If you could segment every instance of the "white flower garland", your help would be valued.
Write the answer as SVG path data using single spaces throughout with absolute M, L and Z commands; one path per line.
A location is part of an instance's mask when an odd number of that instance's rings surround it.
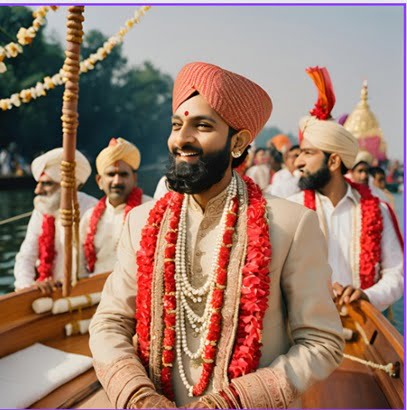
M 33 43 L 32 42 L 40 28 L 45 22 L 45 17 L 47 13 L 51 10 L 56 11 L 60 6 L 42 6 L 32 13 L 34 19 L 32 24 L 29 28 L 25 28 L 21 27 L 17 34 L 18 44 L 14 42 L 11 42 L 4 47 L 0 47 L 0 73 L 3 73 L 7 71 L 7 67 L 3 61 L 7 58 L 14 58 L 23 52 L 23 46 Z
M 23 90 L 18 93 L 13 94 L 8 98 L 0 99 L 0 109 L 4 111 L 11 109 L 14 107 L 19 107 L 23 103 L 27 103 L 34 99 L 47 95 L 46 91 L 54 88 L 58 85 L 62 85 L 66 80 L 63 69 L 60 69 L 58 73 L 53 75 L 52 77 L 48 76 L 44 77 L 43 81 L 37 83 L 35 87 Z M 143 6 L 135 12 L 135 16 L 125 22 L 125 27 L 121 28 L 118 33 L 109 38 L 96 52 L 92 54 L 85 60 L 80 63 L 80 73 L 85 73 L 93 69 L 98 62 L 103 60 L 110 54 L 114 47 L 123 42 L 125 36 L 135 24 L 139 23 L 141 18 L 152 6 Z

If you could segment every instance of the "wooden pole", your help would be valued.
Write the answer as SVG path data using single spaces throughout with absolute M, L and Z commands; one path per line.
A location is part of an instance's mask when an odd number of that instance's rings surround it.
M 82 28 L 84 6 L 73 6 L 68 8 L 67 27 L 67 44 L 65 54 L 66 56 L 63 68 L 67 80 L 65 84 L 65 88 L 63 98 L 62 118 L 63 136 L 63 157 L 61 165 L 61 197 L 60 212 L 62 225 L 64 226 L 64 266 L 63 297 L 69 296 L 71 289 L 72 261 L 73 239 L 73 224 L 75 231 L 75 238 L 78 229 L 77 224 L 79 219 L 75 175 L 75 159 L 76 141 L 78 122 L 78 114 L 77 109 L 78 103 L 80 59 L 80 46 L 82 42 L 83 32 Z

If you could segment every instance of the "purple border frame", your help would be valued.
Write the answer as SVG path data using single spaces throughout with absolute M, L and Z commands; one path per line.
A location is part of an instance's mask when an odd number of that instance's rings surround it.
M 48 4 L 63 6 L 82 5 L 85 3 L 86 7 L 93 6 L 137 6 L 146 5 L 166 7 L 177 6 L 213 6 L 240 7 L 255 6 L 259 7 L 276 6 L 280 6 L 297 7 L 302 6 L 306 7 L 313 6 L 341 6 L 345 7 L 354 6 L 394 6 L 399 6 L 403 8 L 403 24 L 404 28 L 403 51 L 403 59 L 404 63 L 403 72 L 404 109 L 403 128 L 403 140 L 404 144 L 403 148 L 404 174 L 404 189 L 403 193 L 404 197 L 403 210 L 404 223 L 403 224 L 403 232 L 405 237 L 407 227 L 406 218 L 406 196 L 407 176 L 406 161 L 407 157 L 406 152 L 407 125 L 406 118 L 406 111 L 407 107 L 406 96 L 406 64 L 407 50 L 406 45 L 407 41 L 406 16 L 407 5 L 405 2 L 401 3 L 350 3 L 282 3 L 214 3 L 154 3 L 144 2 L 122 3 L 96 3 L 86 4 L 87 1 L 74 3 L 54 2 L 48 2 Z M 407 328 L 406 323 L 406 290 L 407 292 L 406 280 L 404 280 L 404 307 L 403 311 L 404 321 L 404 376 L 406 376 L 405 360 L 406 358 L 406 332 Z M 0 3 L 0 6 L 29 6 L 46 5 L 46 3 L 29 2 L 27 3 L 11 3 Z M 404 242 L 404 279 L 406 279 L 406 253 L 407 247 L 406 242 Z M 404 408 L 406 408 L 406 386 L 404 383 Z

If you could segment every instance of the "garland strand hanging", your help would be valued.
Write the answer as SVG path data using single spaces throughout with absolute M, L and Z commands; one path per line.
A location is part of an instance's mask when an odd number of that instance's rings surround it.
M 34 18 L 32 25 L 28 28 L 21 27 L 16 36 L 19 43 L 11 42 L 4 47 L 0 46 L 0 73 L 3 73 L 7 71 L 7 67 L 3 61 L 9 58 L 14 58 L 23 52 L 23 46 L 25 46 L 32 43 L 42 25 L 44 25 L 45 21 L 45 17 L 47 13 L 51 10 L 56 11 L 60 6 L 42 6 L 33 12 L 32 14 Z
M 44 77 L 43 81 L 28 89 L 25 89 L 17 93 L 12 94 L 9 98 L 0 99 L 0 109 L 4 111 L 12 109 L 14 107 L 18 107 L 23 103 L 27 103 L 32 100 L 46 95 L 48 90 L 55 88 L 56 86 L 64 84 L 66 80 L 64 69 L 60 69 L 58 73 L 51 76 Z M 80 73 L 82 74 L 94 69 L 95 65 L 106 58 L 116 46 L 123 42 L 125 36 L 135 24 L 139 23 L 141 18 L 152 6 L 143 6 L 136 11 L 134 17 L 133 17 L 125 22 L 125 26 L 120 29 L 118 33 L 109 38 L 96 52 L 92 54 L 85 60 L 80 63 Z

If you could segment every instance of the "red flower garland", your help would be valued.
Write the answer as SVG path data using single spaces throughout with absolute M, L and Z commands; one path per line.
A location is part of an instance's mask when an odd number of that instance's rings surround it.
M 360 242 L 359 274 L 360 278 L 360 285 L 361 289 L 367 289 L 375 284 L 376 268 L 381 263 L 381 240 L 383 228 L 383 219 L 380 207 L 380 201 L 378 197 L 373 196 L 368 186 L 355 183 L 347 180 L 351 187 L 357 190 L 361 196 L 361 206 L 362 222 Z M 311 209 L 316 210 L 315 195 L 315 191 L 311 190 L 304 190 L 304 205 Z
M 165 328 L 164 332 L 161 380 L 163 392 L 168 398 L 173 399 L 172 376 L 171 368 L 175 359 L 176 326 L 175 269 L 175 252 L 180 214 L 183 196 L 175 193 L 169 193 L 160 200 L 150 212 L 148 221 L 142 232 L 142 236 L 137 257 L 138 270 L 137 275 L 138 288 L 144 290 L 136 296 L 136 330 L 138 337 L 138 349 L 141 360 L 147 367 L 150 353 L 151 297 L 151 286 L 157 237 L 165 211 L 169 208 L 171 213 L 168 230 L 165 237 L 166 241 L 164 268 L 164 318 Z M 236 340 L 228 375 L 235 377 L 254 371 L 258 366 L 260 357 L 262 323 L 268 305 L 269 285 L 269 264 L 271 260 L 271 248 L 268 224 L 266 217 L 266 202 L 262 196 L 260 188 L 249 178 L 244 177 L 248 190 L 249 203 L 247 215 L 248 252 L 242 274 L 242 289 L 238 319 L 239 321 Z M 232 210 L 227 215 L 226 227 L 234 229 L 225 229 L 222 246 L 219 255 L 215 289 L 211 301 L 213 309 L 209 322 L 208 336 L 203 355 L 203 367 L 201 377 L 193 389 L 194 397 L 203 394 L 209 383 L 214 368 L 218 342 L 220 337 L 222 317 L 221 312 L 227 280 L 227 273 L 234 230 L 237 220 L 238 200 L 234 197 Z
M 106 201 L 107 197 L 105 196 L 99 200 L 94 209 L 90 218 L 88 230 L 86 238 L 84 244 L 84 253 L 86 261 L 86 266 L 89 273 L 93 273 L 96 261 L 96 251 L 95 247 L 94 240 L 97 230 L 98 224 L 106 209 Z M 123 221 L 124 221 L 129 211 L 135 207 L 141 205 L 143 192 L 140 188 L 133 188 L 128 197 L 125 208 L 124 213 Z
M 39 260 L 40 262 L 37 270 L 39 274 L 38 281 L 43 281 L 48 278 L 52 276 L 52 272 L 54 259 L 56 254 L 55 245 L 55 217 L 51 215 L 43 215 L 42 226 L 42 230 L 40 235 L 38 239 L 39 251 Z
M 244 177 L 248 190 L 248 196 L 249 204 L 247 212 L 247 228 L 248 244 L 246 261 L 242 271 L 242 284 L 240 304 L 238 319 L 238 326 L 234 349 L 228 371 L 229 378 L 233 379 L 255 371 L 258 367 L 261 354 L 261 337 L 265 313 L 268 307 L 268 300 L 270 284 L 269 267 L 271 260 L 271 246 L 269 234 L 269 226 L 266 216 L 267 212 L 266 208 L 267 204 L 259 187 L 249 177 Z
M 136 257 L 138 266 L 137 277 L 137 288 L 144 290 L 137 293 L 135 318 L 136 320 L 136 332 L 138 336 L 138 353 L 141 360 L 145 367 L 148 367 L 150 352 L 151 298 L 151 294 L 152 278 L 155 261 L 155 252 L 157 243 L 157 239 L 161 224 L 166 210 L 172 197 L 178 195 L 168 191 L 166 195 L 156 202 L 155 206 L 151 209 L 147 223 L 142 230 L 140 244 L 141 245 Z

